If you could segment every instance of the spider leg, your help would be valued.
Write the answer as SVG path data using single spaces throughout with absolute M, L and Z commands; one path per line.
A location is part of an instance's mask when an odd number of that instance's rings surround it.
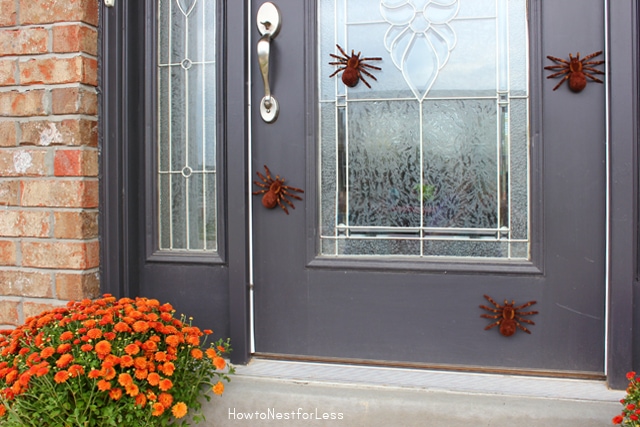
M 345 60 L 340 59 L 342 60 L 338 61 L 330 62 L 329 65 L 345 65 L 345 67 L 346 69 L 347 61 Z
M 371 88 L 370 84 L 365 80 L 361 73 L 362 70 L 360 69 L 358 69 L 358 75 L 361 81 L 369 88 Z
M 330 53 L 328 54 L 333 58 L 337 59 L 342 62 L 344 63 L 348 62 L 348 57 L 343 57 Z
M 569 62 L 563 59 L 556 57 L 548 55 L 547 58 L 554 61 L 563 63 L 568 65 L 569 63 Z
M 480 305 L 479 307 L 486 310 L 496 313 L 500 313 L 503 311 L 501 310 L 489 307 L 484 305 Z
M 361 62 L 360 65 L 362 71 L 364 71 L 364 68 L 362 67 L 365 67 L 376 70 L 382 70 L 382 68 L 375 66 L 374 66 L 364 63 Z
M 520 324 L 521 323 L 516 322 L 517 327 L 523 331 L 529 334 L 531 334 L 531 331 L 529 330 L 525 327 Z
M 528 312 L 518 312 L 517 315 L 524 316 L 533 315 L 538 314 L 538 311 L 530 311 Z
M 483 314 L 479 317 L 490 319 L 497 319 L 501 317 L 501 314 L 491 315 L 487 314 Z
M 583 69 L 584 68 L 585 68 L 584 66 L 591 65 L 600 65 L 605 63 L 605 61 L 603 60 L 599 61 L 597 61 L 583 62 Z
M 299 200 L 303 200 L 302 198 L 294 194 L 290 193 L 283 189 L 282 194 L 295 199 Z
M 277 202 L 280 207 L 284 210 L 287 215 L 289 215 L 289 213 L 287 209 L 281 202 L 280 198 L 278 198 Z
M 363 57 L 365 58 L 360 58 L 361 63 L 363 61 L 377 60 L 379 61 L 383 59 L 380 57 Z
M 294 187 L 282 185 L 283 188 L 287 190 L 290 190 L 302 193 L 304 193 L 304 190 Z
M 530 301 L 520 306 L 516 307 L 514 307 L 514 310 L 517 311 L 524 308 L 528 307 L 537 303 L 536 301 Z
M 597 78 L 589 73 L 583 72 L 584 75 L 592 80 L 592 81 L 600 83 L 603 83 L 603 81 Z
M 336 44 L 336 46 L 339 50 L 344 56 L 345 58 L 349 58 L 349 56 L 343 49 L 340 45 Z
M 273 181 L 271 175 L 271 173 L 269 169 L 265 164 L 264 166 L 267 176 L 268 181 L 267 182 Z
M 260 171 L 256 171 L 257 174 L 263 182 L 267 185 L 269 185 L 269 182 L 266 177 L 259 172 Z M 256 183 L 257 185 L 257 181 L 253 181 Z M 259 183 L 258 185 L 260 185 Z
M 532 321 L 528 319 L 524 319 L 519 316 L 517 316 L 515 317 L 517 321 L 523 322 L 528 324 L 535 325 L 535 322 Z
M 563 74 L 566 74 L 570 72 L 570 70 L 569 69 L 565 69 L 565 70 L 554 73 L 546 77 L 549 79 L 549 78 L 553 78 L 559 76 Z
M 545 66 L 544 69 L 549 70 L 569 70 L 569 68 L 565 65 L 551 65 L 549 66 Z
M 586 56 L 582 59 L 582 63 L 583 62 L 588 60 L 597 56 L 598 56 L 603 53 L 602 51 L 598 51 Z M 604 61 L 601 62 L 604 63 Z
M 566 75 L 566 76 L 562 78 L 560 82 L 553 88 L 553 91 L 557 90 L 565 81 L 569 79 L 569 75 Z
M 363 73 L 369 77 L 370 77 L 377 81 L 377 78 L 366 70 L 364 69 L 360 69 L 359 71 Z
M 497 308 L 500 309 L 502 308 L 498 303 L 489 296 L 488 295 L 484 295 L 485 298 Z
M 282 200 L 286 203 L 293 209 L 295 209 L 295 207 L 293 203 L 289 200 L 284 197 L 282 197 Z
M 338 69 L 333 73 L 328 77 L 330 78 L 334 76 L 340 72 L 346 69 L 346 67 L 343 67 Z
M 502 323 L 502 319 L 501 319 L 485 327 L 484 330 L 488 330 L 492 328 L 501 324 Z
M 597 74 L 601 74 L 604 75 L 605 73 L 603 71 L 596 69 L 592 67 L 583 67 L 583 73 L 584 71 L 585 70 L 590 71 Z
M 258 190 L 260 191 L 255 191 L 251 193 L 254 195 L 263 194 L 268 192 L 270 190 Z

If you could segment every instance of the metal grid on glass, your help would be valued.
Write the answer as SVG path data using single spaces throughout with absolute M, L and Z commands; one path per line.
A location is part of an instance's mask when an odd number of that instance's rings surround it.
M 157 169 L 158 205 L 158 242 L 160 250 L 176 251 L 215 252 L 217 247 L 216 163 L 216 1 L 207 0 L 158 0 L 158 108 Z
M 421 257 L 493 258 L 522 260 L 530 258 L 529 193 L 529 137 L 527 0 L 319 0 L 320 184 L 321 225 L 320 254 L 331 256 L 393 255 Z M 383 70 L 370 70 L 377 80 L 364 76 L 371 85 L 371 90 L 361 82 L 353 88 L 346 87 L 338 76 L 328 78 L 336 69 L 329 54 L 341 55 L 335 44 L 342 46 L 348 54 L 362 52 L 362 57 L 381 57 L 382 61 L 370 62 Z

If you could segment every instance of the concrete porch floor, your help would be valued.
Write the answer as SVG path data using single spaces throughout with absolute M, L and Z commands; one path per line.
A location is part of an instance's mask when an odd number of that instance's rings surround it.
M 246 366 L 238 366 L 222 397 L 215 396 L 205 408 L 206 426 L 325 426 L 374 427 L 378 426 L 473 427 L 479 426 L 504 427 L 602 427 L 611 425 L 611 420 L 622 408 L 619 402 L 625 392 L 608 390 L 604 382 L 597 381 L 417 370 L 411 369 L 343 365 L 255 359 Z

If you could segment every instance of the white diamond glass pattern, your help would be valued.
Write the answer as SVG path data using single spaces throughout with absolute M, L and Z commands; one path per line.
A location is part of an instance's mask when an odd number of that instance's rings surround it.
M 158 5 L 158 137 L 157 141 L 158 225 L 159 250 L 167 251 L 215 252 L 217 248 L 216 161 L 216 16 L 215 1 L 193 0 L 159 0 Z
M 402 256 L 428 259 L 438 257 L 527 260 L 530 256 L 528 38 L 526 0 L 319 0 L 319 128 L 321 232 L 319 251 L 324 256 Z M 378 80 L 369 79 L 371 90 L 362 83 L 348 89 L 339 77 L 327 78 L 336 68 L 330 65 L 330 53 L 338 54 L 336 44 L 367 57 L 383 57 L 374 63 L 383 69 L 371 71 Z

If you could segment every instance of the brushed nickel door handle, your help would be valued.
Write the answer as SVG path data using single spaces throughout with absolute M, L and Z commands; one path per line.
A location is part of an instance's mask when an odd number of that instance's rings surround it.
M 257 47 L 258 60 L 261 73 L 263 79 L 265 94 L 260 103 L 260 111 L 262 119 L 268 123 L 274 122 L 277 118 L 279 111 L 279 105 L 276 99 L 272 94 L 269 82 L 269 72 L 271 40 L 276 36 L 279 31 L 281 24 L 281 15 L 277 7 L 272 2 L 266 2 L 259 8 L 257 16 L 257 24 L 259 32 L 262 36 L 258 42 Z

